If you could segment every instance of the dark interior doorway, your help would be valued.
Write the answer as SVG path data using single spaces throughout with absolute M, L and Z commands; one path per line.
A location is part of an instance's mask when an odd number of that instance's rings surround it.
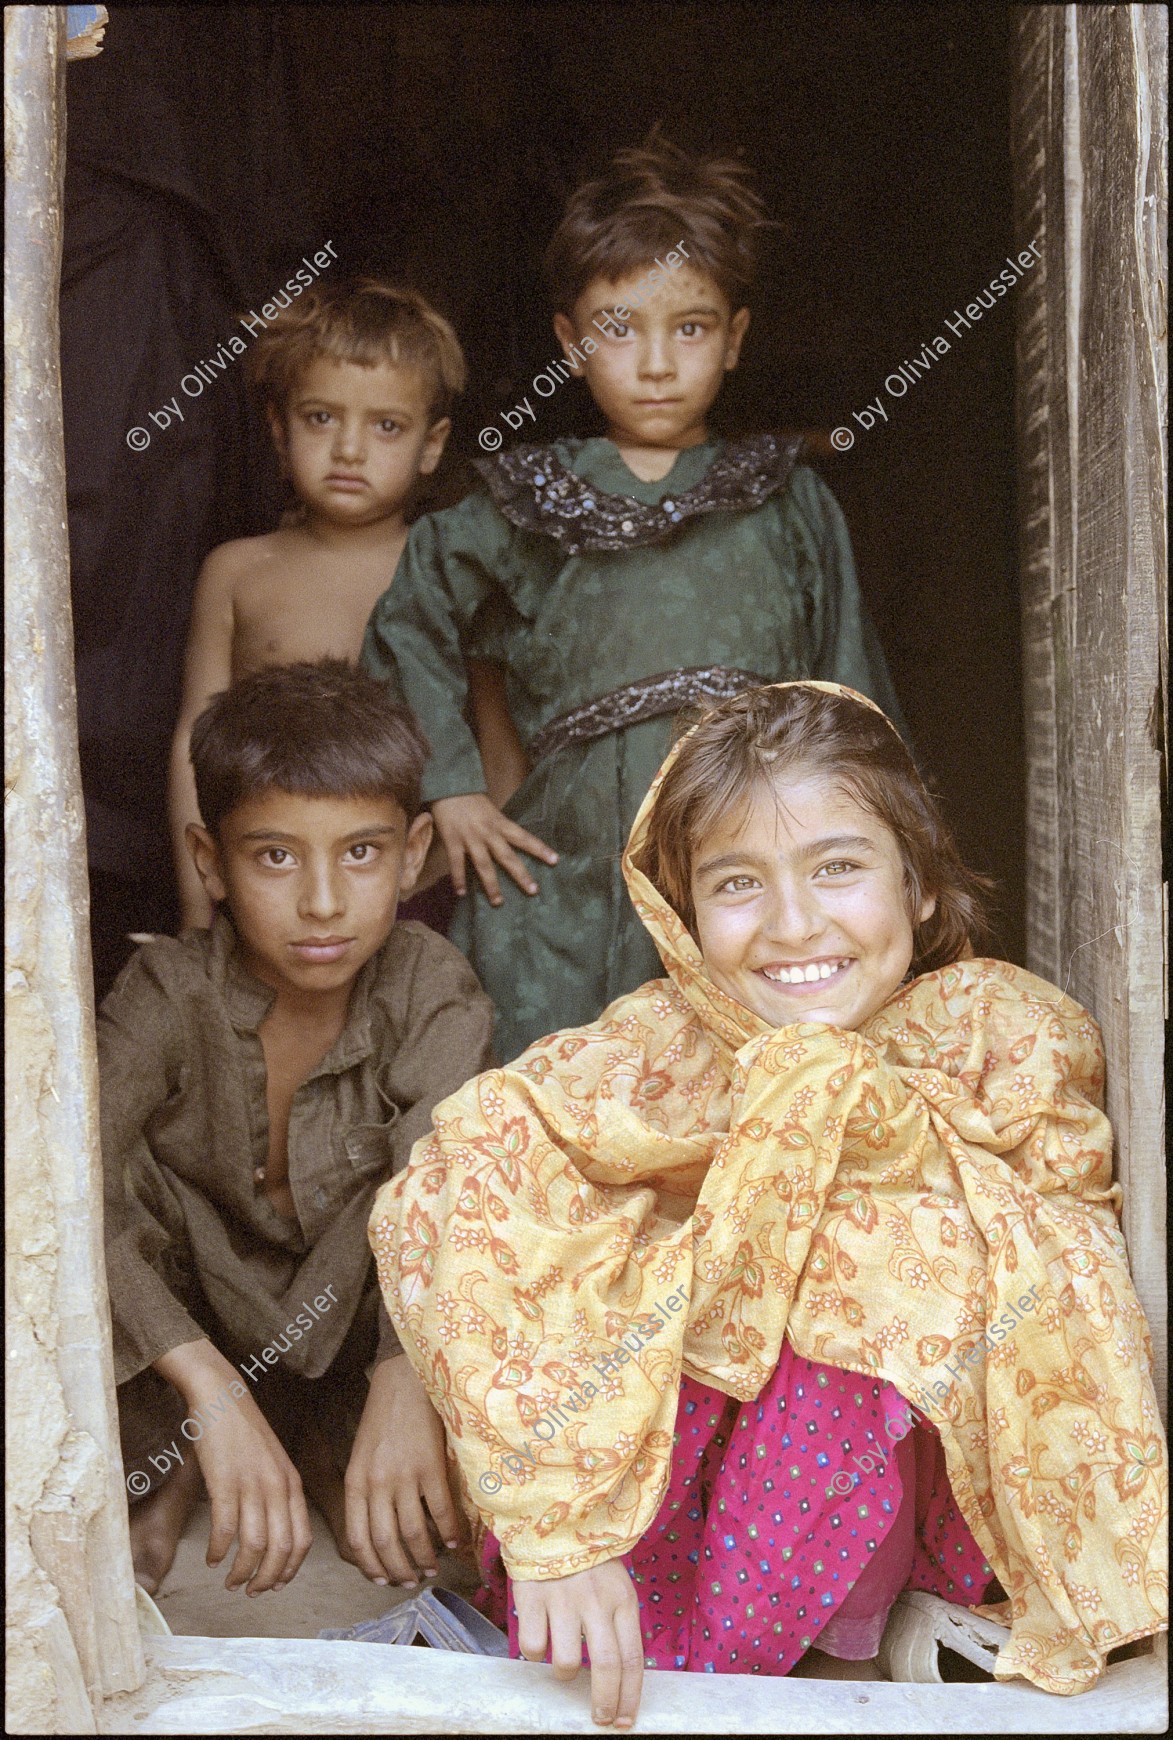
M 179 391 L 179 380 L 327 238 L 346 273 L 375 269 L 415 283 L 455 321 L 471 363 L 471 386 L 459 409 L 445 489 L 455 491 L 479 431 L 555 353 L 538 262 L 567 190 L 619 145 L 638 140 L 654 121 L 691 148 L 739 151 L 755 168 L 779 228 L 768 241 L 746 354 L 717 408 L 723 434 L 781 427 L 822 432 L 817 464 L 848 516 L 860 575 L 922 760 L 944 794 L 966 858 L 1001 884 L 1000 953 L 1023 960 L 1023 760 L 1014 460 L 1013 292 L 969 328 L 945 325 L 990 282 L 1011 250 L 1008 8 L 838 4 L 182 7 L 114 9 L 101 56 L 70 67 L 62 346 L 81 737 L 100 989 L 126 954 L 125 930 L 168 929 L 175 919 L 162 792 L 191 590 L 201 560 L 218 541 L 272 527 L 281 498 L 265 432 L 246 401 L 240 365 L 227 369 L 167 428 L 147 419 Z M 569 384 L 541 409 L 537 435 L 595 432 L 588 400 Z M 879 398 L 889 417 L 869 429 L 854 415 Z M 825 439 L 836 426 L 853 430 L 854 446 L 836 454 Z M 132 452 L 125 436 L 143 425 L 151 446 Z M 938 335 L 950 345 L 927 366 L 920 358 Z

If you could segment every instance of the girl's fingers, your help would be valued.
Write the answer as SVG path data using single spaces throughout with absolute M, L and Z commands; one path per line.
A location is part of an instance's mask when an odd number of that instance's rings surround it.
M 449 872 L 455 892 L 459 897 L 466 893 L 466 857 L 463 842 L 458 839 L 444 836 L 444 844 L 448 855 Z
M 546 1608 L 543 1600 L 538 1596 L 530 1600 L 517 1601 L 518 1631 L 518 1642 L 520 1654 L 527 1660 L 542 1662 L 545 1658 L 548 1645 L 548 1625 Z M 516 1586 L 514 1586 L 514 1597 L 516 1602 Z
M 557 1678 L 564 1681 L 574 1680 L 582 1665 L 582 1642 L 584 1625 L 577 1610 L 567 1611 L 557 1607 L 549 1616 L 550 1645 L 551 1663 Z
M 483 845 L 479 844 L 470 847 L 470 852 L 475 870 L 481 881 L 491 905 L 499 906 L 503 901 L 492 857 Z
M 615 1613 L 615 1629 L 619 1643 L 622 1677 L 617 1709 L 614 1720 L 616 1727 L 625 1728 L 634 1724 L 641 1698 L 644 1667 L 643 1641 L 637 1600 L 624 1604 Z
M 460 897 L 467 890 L 466 856 L 480 880 L 491 905 L 497 907 L 504 903 L 495 866 L 500 866 L 523 891 L 531 895 L 538 893 L 538 886 L 528 867 L 517 855 L 515 847 L 552 865 L 558 862 L 558 854 L 538 838 L 502 816 L 495 815 L 493 826 L 461 836 L 444 836 L 454 890 Z
M 527 866 L 501 839 L 494 843 L 494 850 L 497 861 L 524 892 L 531 895 L 538 893 L 538 886 Z
M 593 1608 L 586 1616 L 584 1626 L 590 1663 L 592 1714 L 594 1722 L 603 1725 L 610 1725 L 616 1718 L 624 1688 L 624 1664 L 614 1614 Z
M 532 1583 L 511 1583 L 517 1612 L 520 1653 L 528 1660 L 542 1660 L 548 1639 L 550 1658 L 557 1679 L 572 1681 L 581 1667 L 584 1634 L 590 1661 L 592 1712 L 595 1723 L 630 1729 L 638 1712 L 643 1680 L 643 1643 L 638 1604 L 632 1584 L 621 1566 L 622 1591 L 615 1575 L 615 1566 L 607 1565 L 599 1576 L 592 1572 L 556 1582 L 548 1594 Z
M 558 854 L 541 840 L 508 818 L 502 818 L 503 824 L 501 831 L 503 838 L 511 844 L 551 865 L 558 863 Z

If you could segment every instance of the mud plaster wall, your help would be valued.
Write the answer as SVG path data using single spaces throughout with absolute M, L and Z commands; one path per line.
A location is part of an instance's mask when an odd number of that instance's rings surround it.
M 8 363 L 5 403 L 6 503 L 6 1112 L 7 1644 L 9 1732 L 92 1732 L 103 1696 L 137 1685 L 143 1677 L 120 1465 L 104 1448 L 117 1445 L 109 1319 L 103 1264 L 93 1007 L 78 991 L 90 974 L 68 583 L 56 304 L 60 256 L 60 171 L 64 135 L 61 8 L 11 7 L 4 10 Z

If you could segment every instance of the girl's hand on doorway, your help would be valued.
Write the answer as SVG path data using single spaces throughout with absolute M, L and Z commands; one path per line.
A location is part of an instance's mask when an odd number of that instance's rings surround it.
M 463 896 L 467 889 L 466 858 L 471 860 L 492 906 L 500 906 L 503 902 L 495 866 L 501 866 L 527 895 L 538 893 L 538 884 L 517 853 L 518 849 L 551 865 L 558 863 L 558 854 L 532 834 L 505 816 L 485 793 L 471 793 L 433 801 L 432 810 L 435 825 L 447 851 L 450 872 L 456 893 Z
M 643 1645 L 637 1597 L 628 1571 L 619 1558 L 571 1576 L 540 1581 L 513 1580 L 511 1586 L 519 1624 L 518 1636 L 521 1654 L 529 1660 L 543 1661 L 549 1646 L 554 1673 L 561 1680 L 574 1680 L 582 1664 L 582 1644 L 585 1639 L 590 1659 L 592 1712 L 595 1723 L 630 1728 L 638 1711 L 642 1689 Z

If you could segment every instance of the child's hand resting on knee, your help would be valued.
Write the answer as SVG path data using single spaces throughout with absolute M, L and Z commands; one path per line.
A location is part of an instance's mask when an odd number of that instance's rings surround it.
M 237 1377 L 236 1370 L 208 1339 L 182 1344 L 154 1362 L 155 1369 L 178 1389 L 191 1409 L 207 1403 L 204 1413 L 211 1418 L 194 1447 L 212 1507 L 206 1563 L 219 1565 L 238 1536 L 240 1542 L 224 1586 L 232 1591 L 246 1584 L 249 1596 L 285 1586 L 296 1573 L 314 1541 L 300 1476 L 255 1400 L 247 1393 L 224 1406 L 224 1387 Z
M 457 1547 L 468 1533 L 449 1486 L 444 1427 L 405 1354 L 382 1360 L 375 1368 L 345 1477 L 346 1534 L 355 1563 L 373 1581 L 415 1587 L 421 1573 L 435 1575 L 438 1558 L 428 1528 L 424 1505 L 447 1546 Z
M 558 854 L 529 832 L 503 814 L 485 793 L 472 793 L 433 801 L 432 808 L 434 823 L 446 849 L 452 882 L 458 896 L 466 892 L 465 858 L 470 858 L 493 907 L 503 904 L 495 866 L 500 865 L 526 894 L 537 894 L 539 885 L 515 851 L 515 847 L 552 865 L 558 862 Z
M 531 1660 L 544 1660 L 549 1645 L 556 1678 L 574 1680 L 582 1664 L 582 1644 L 584 1637 L 590 1658 L 592 1713 L 597 1724 L 630 1727 L 636 1718 L 642 1690 L 643 1644 L 637 1598 L 629 1573 L 619 1558 L 569 1576 L 541 1581 L 512 1581 L 511 1586 L 519 1624 L 518 1638 L 521 1654 Z

